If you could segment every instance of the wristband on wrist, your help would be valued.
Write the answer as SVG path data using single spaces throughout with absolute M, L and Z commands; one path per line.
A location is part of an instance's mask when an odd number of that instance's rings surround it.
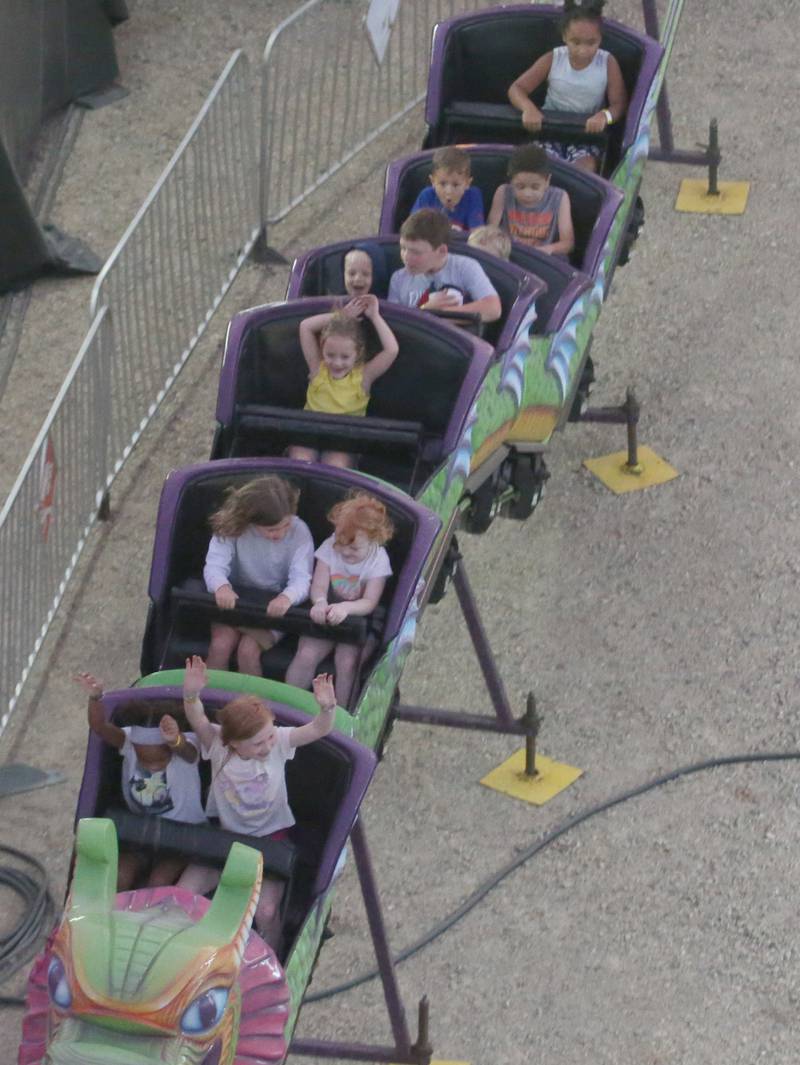
M 169 743 L 168 746 L 173 749 L 176 749 L 180 747 L 183 741 L 183 735 L 180 731 L 177 738 L 174 743 Z
M 607 126 L 613 125 L 614 118 L 612 112 L 608 109 L 604 109 L 602 113 L 605 117 Z

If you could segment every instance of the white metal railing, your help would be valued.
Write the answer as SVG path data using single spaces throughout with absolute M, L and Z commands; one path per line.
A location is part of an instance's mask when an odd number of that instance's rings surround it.
M 445 18 L 492 4 L 466 0 L 399 0 L 394 5 L 388 0 L 380 6 L 397 12 L 380 61 L 366 24 L 371 5 L 369 0 L 310 0 L 273 30 L 263 53 L 261 80 L 261 219 L 265 226 L 279 221 L 361 150 L 424 99 L 430 59 L 430 41 L 434 25 Z
M 195 346 L 258 236 L 257 156 L 250 66 L 243 52 L 234 52 L 188 133 L 99 275 L 91 296 L 92 325 L 0 514 L 0 603 L 4 631 L 0 643 L 0 734 L 5 729 L 110 485 Z
M 96 317 L 41 428 L 0 515 L 0 601 L 4 627 L 0 644 L 0 733 L 4 729 L 64 593 L 97 514 L 106 482 L 108 427 L 111 406 L 107 370 L 110 345 L 109 315 L 104 308 Z
M 120 468 L 174 381 L 251 250 L 259 233 L 255 123 L 249 62 L 242 51 L 233 54 L 186 136 L 103 268 L 93 289 L 91 307 L 93 315 L 103 305 L 109 308 L 113 329 L 110 373 L 112 396 L 111 445 L 115 472 Z

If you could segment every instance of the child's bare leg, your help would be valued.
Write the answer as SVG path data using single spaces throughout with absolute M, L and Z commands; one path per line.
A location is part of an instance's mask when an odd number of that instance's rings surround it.
M 144 854 L 133 850 L 123 849 L 119 852 L 118 867 L 117 892 L 129 891 L 134 888 L 138 877 L 145 865 L 146 859 Z
M 292 446 L 287 449 L 286 455 L 290 458 L 298 461 L 311 462 L 317 461 L 319 456 L 317 450 L 299 446 Z
M 310 689 L 313 678 L 316 674 L 318 665 L 332 649 L 334 645 L 333 641 L 304 636 L 300 638 L 296 653 L 286 672 L 285 681 L 299 688 Z
M 207 657 L 207 663 L 208 668 L 228 670 L 231 656 L 240 639 L 240 633 L 236 628 L 216 622 L 211 622 L 211 640 Z
M 574 161 L 574 165 L 578 168 L 586 172 L 592 173 L 596 173 L 598 168 L 598 161 L 593 155 L 584 155 L 579 157 Z
M 202 864 L 190 863 L 180 876 L 176 886 L 198 895 L 204 895 L 218 884 L 221 875 L 219 870 Z
M 340 706 L 346 707 L 354 684 L 361 652 L 361 648 L 357 645 L 349 644 L 339 644 L 336 648 L 334 657 L 335 687 L 336 699 Z
M 262 883 L 260 897 L 257 906 L 254 920 L 256 928 L 260 936 L 264 939 L 274 948 L 278 947 L 280 934 L 280 920 L 279 909 L 284 890 L 284 884 L 281 880 L 265 877 Z
M 245 673 L 256 676 L 262 676 L 261 652 L 270 649 L 277 641 L 275 634 L 270 630 L 254 628 L 243 628 L 237 652 L 237 663 L 239 671 Z
M 174 885 L 186 866 L 185 860 L 175 857 L 161 857 L 153 864 L 147 883 L 147 887 L 164 887 Z
M 320 462 L 337 467 L 346 469 L 353 468 L 356 463 L 353 455 L 344 452 L 326 451 L 320 454 Z
M 237 651 L 237 664 L 239 672 L 255 676 L 262 676 L 261 655 L 261 647 L 250 635 L 242 635 Z

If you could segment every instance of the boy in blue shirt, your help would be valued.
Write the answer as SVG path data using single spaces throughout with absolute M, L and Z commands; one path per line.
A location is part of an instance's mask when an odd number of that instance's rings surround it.
M 480 190 L 471 186 L 471 162 L 468 153 L 459 148 L 447 146 L 439 149 L 433 154 L 432 167 L 430 178 L 431 186 L 420 193 L 411 209 L 411 215 L 423 208 L 433 208 L 445 214 L 449 220 L 452 227 L 462 231 L 468 231 L 484 224 L 484 207 Z

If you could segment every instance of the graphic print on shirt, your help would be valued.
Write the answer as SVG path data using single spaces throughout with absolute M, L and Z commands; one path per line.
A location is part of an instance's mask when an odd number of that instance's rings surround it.
M 218 784 L 225 799 L 243 821 L 254 818 L 263 819 L 265 811 L 265 796 L 267 792 L 269 774 L 266 770 L 245 780 L 240 779 L 234 782 L 226 775 L 224 767 L 219 771 Z
M 547 210 L 540 212 L 529 210 L 520 210 L 510 207 L 507 212 L 509 232 L 512 238 L 528 244 L 536 245 L 547 242 L 553 221 L 553 210 Z
M 170 811 L 175 807 L 168 785 L 166 768 L 156 771 L 149 771 L 137 765 L 129 781 L 129 791 L 132 804 L 144 814 L 162 815 Z
M 336 573 L 331 570 L 330 579 L 331 586 L 335 594 L 340 600 L 353 601 L 358 599 L 361 595 L 362 584 L 361 577 L 356 574 Z

